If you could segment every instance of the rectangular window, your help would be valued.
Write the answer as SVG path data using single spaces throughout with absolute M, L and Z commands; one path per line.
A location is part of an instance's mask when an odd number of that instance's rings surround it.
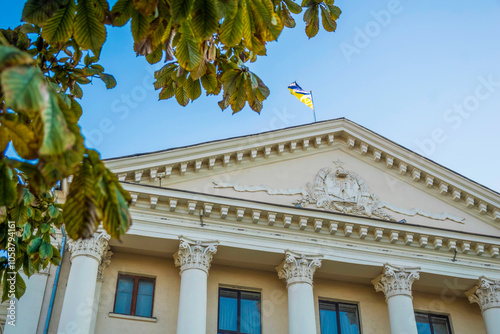
M 452 334 L 450 325 L 448 317 L 446 316 L 432 314 L 420 313 L 415 313 L 418 334 Z
M 154 298 L 155 280 L 154 278 L 126 275 L 119 275 L 118 278 L 114 309 L 114 313 L 147 317 L 152 317 L 153 304 Z
M 360 334 L 360 326 L 357 305 L 330 301 L 320 300 L 319 303 L 320 318 L 321 334 Z
M 261 334 L 261 324 L 260 301 L 261 297 L 259 292 L 245 291 L 223 288 L 219 288 L 219 307 L 218 330 L 218 334 Z

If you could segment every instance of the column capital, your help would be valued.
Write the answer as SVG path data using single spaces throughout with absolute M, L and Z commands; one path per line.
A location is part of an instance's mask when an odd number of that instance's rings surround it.
M 411 298 L 412 296 L 412 283 L 420 278 L 419 273 L 421 269 L 420 267 L 413 267 L 395 266 L 388 264 L 384 264 L 383 273 L 373 280 L 371 281 L 377 292 L 383 291 L 387 300 L 392 297 L 398 295 L 405 295 Z
M 476 285 L 471 289 L 465 293 L 471 303 L 475 303 L 479 304 L 482 312 L 483 312 L 491 308 L 500 308 L 500 280 L 491 279 L 481 276 L 478 281 Z
M 287 287 L 294 283 L 304 283 L 313 284 L 313 277 L 316 270 L 322 266 L 322 255 L 311 255 L 301 254 L 286 250 L 285 254 L 285 259 L 276 269 L 280 279 L 286 280 Z
M 92 257 L 98 261 L 98 263 L 101 263 L 104 254 L 109 248 L 108 243 L 111 237 L 107 233 L 103 232 L 96 232 L 91 238 L 74 240 L 68 239 L 68 248 L 71 254 L 70 260 L 72 261 L 75 257 L 80 256 L 87 256 Z
M 180 238 L 179 250 L 174 255 L 175 266 L 180 267 L 180 273 L 188 269 L 199 269 L 204 271 L 208 274 L 214 254 L 217 252 L 218 241 L 202 241 L 189 239 L 181 236 Z
M 111 261 L 111 256 L 112 258 L 113 252 L 108 248 L 104 253 L 102 257 L 101 263 L 99 264 L 98 271 L 97 280 L 102 281 L 103 281 L 103 272 L 105 268 L 106 268 L 110 265 Z

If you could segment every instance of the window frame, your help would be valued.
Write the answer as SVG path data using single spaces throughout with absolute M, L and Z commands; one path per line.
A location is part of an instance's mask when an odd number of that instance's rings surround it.
M 154 305 L 156 286 L 156 278 L 152 277 L 136 275 L 126 274 L 118 274 L 115 291 L 115 297 L 113 307 L 113 313 L 125 315 L 132 316 L 147 318 L 153 318 Z M 136 315 L 137 298 L 138 294 L 139 282 L 140 280 L 153 281 L 153 289 L 151 307 L 151 314 L 149 317 L 147 316 Z M 130 278 L 134 279 L 134 282 L 131 301 L 130 312 L 129 314 L 119 313 L 115 312 L 116 308 L 116 304 L 118 293 L 118 286 L 121 278 Z
M 448 315 L 432 313 L 417 311 L 414 312 L 415 316 L 417 315 L 426 316 L 428 319 L 430 327 L 432 333 L 434 333 L 434 329 L 432 321 L 432 317 L 443 319 L 445 319 L 448 326 L 449 334 L 453 334 L 450 318 Z
M 218 302 L 217 325 L 217 334 L 242 334 L 240 324 L 241 326 L 241 292 L 254 293 L 259 293 L 259 301 L 258 305 L 261 334 L 262 334 L 262 311 L 261 307 L 262 301 L 262 292 L 260 291 L 248 289 L 237 289 L 219 286 L 218 293 Z M 231 291 L 237 293 L 237 331 L 225 330 L 220 329 L 220 322 L 219 324 L 220 316 L 220 304 L 221 290 Z
M 354 306 L 356 307 L 357 317 L 357 323 L 359 331 L 360 334 L 364 333 L 363 332 L 361 326 L 361 321 L 359 309 L 359 305 L 358 303 L 339 301 L 321 298 L 318 298 L 318 312 L 320 323 L 320 333 L 321 331 L 321 317 L 319 313 L 321 310 L 321 305 L 322 303 L 326 304 L 335 305 L 336 309 L 337 330 L 338 334 L 342 334 L 341 328 L 340 317 L 340 312 L 339 305 L 343 305 Z

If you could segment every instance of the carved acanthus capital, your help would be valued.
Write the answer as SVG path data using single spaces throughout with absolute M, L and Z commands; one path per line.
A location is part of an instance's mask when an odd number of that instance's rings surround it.
M 218 241 L 198 241 L 189 239 L 184 237 L 180 237 L 179 250 L 174 255 L 175 266 L 180 267 L 180 273 L 188 269 L 199 269 L 204 271 L 208 274 L 214 254 L 217 252 Z
M 111 258 L 113 254 L 113 253 L 108 246 L 107 250 L 103 254 L 101 262 L 98 268 L 98 271 L 97 280 L 102 281 L 103 281 L 103 270 L 109 266 L 111 262 Z
M 479 278 L 478 283 L 470 290 L 465 293 L 471 303 L 475 303 L 479 304 L 482 312 L 483 312 L 491 308 L 500 308 L 500 280 L 495 280 L 487 278 L 483 276 Z
M 94 233 L 93 237 L 86 239 L 79 239 L 75 241 L 70 239 L 68 241 L 68 248 L 71 254 L 70 260 L 72 261 L 75 257 L 80 256 L 87 256 L 92 257 L 97 260 L 100 265 L 104 254 L 108 249 L 108 243 L 111 237 L 107 233 L 103 232 L 98 232 Z
M 294 283 L 304 283 L 313 284 L 313 277 L 316 270 L 322 266 L 322 256 L 318 255 L 308 255 L 295 253 L 290 251 L 285 251 L 286 259 L 276 268 L 279 278 L 286 280 L 287 287 Z
M 372 281 L 376 291 L 379 292 L 381 291 L 385 293 L 386 300 L 397 295 L 404 295 L 412 297 L 412 286 L 414 281 L 420 279 L 419 273 L 422 268 L 416 267 L 393 266 L 389 264 L 384 265 L 383 273 Z

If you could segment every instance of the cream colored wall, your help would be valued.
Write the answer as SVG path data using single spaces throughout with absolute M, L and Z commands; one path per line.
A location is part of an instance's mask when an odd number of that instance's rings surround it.
M 304 188 L 308 182 L 313 182 L 318 171 L 326 166 L 335 169 L 333 162 L 339 159 L 345 163 L 344 168 L 355 173 L 367 182 L 371 192 L 376 194 L 380 200 L 387 202 L 405 209 L 418 208 L 436 214 L 446 212 L 465 219 L 462 224 L 451 220 L 440 221 L 417 215 L 411 216 L 384 210 L 398 220 L 406 219 L 408 223 L 475 233 L 500 236 L 500 229 L 493 227 L 467 213 L 468 209 L 460 204 L 458 208 L 439 199 L 441 195 L 437 189 L 426 189 L 421 181 L 419 189 L 410 177 L 405 177 L 403 181 L 397 178 L 397 173 L 389 174 L 384 166 L 377 165 L 383 169 L 375 167 L 368 162 L 360 160 L 357 153 L 353 156 L 340 150 L 334 150 L 330 152 L 318 153 L 300 157 L 294 155 L 294 159 L 288 160 L 268 159 L 268 164 L 256 166 L 242 164 L 226 168 L 222 171 L 201 172 L 192 179 L 177 183 L 168 181 L 166 186 L 172 188 L 239 198 L 277 204 L 290 205 L 302 195 L 270 195 L 263 191 L 255 192 L 238 192 L 229 188 L 215 188 L 213 182 L 229 182 L 242 185 L 265 185 L 275 189 Z M 314 204 L 307 207 L 316 208 Z M 432 192 L 434 196 L 427 192 Z
M 122 253 L 113 254 L 112 262 L 105 272 L 95 333 L 123 334 L 128 333 L 176 333 L 177 314 L 180 282 L 179 269 L 174 267 L 173 259 L 152 257 Z M 220 286 L 257 290 L 261 291 L 262 301 L 262 324 L 263 334 L 288 334 L 288 304 L 286 284 L 278 279 L 276 272 L 245 269 L 213 264 L 208 279 L 208 297 L 207 334 L 216 334 L 218 315 L 218 290 Z M 363 334 L 389 334 L 389 316 L 383 293 L 375 293 L 373 286 L 366 284 L 358 284 L 325 279 L 315 279 L 314 289 L 318 328 L 319 322 L 318 299 L 322 298 L 358 304 Z M 116 290 L 117 276 L 119 272 L 156 277 L 156 286 L 153 316 L 159 320 L 155 323 L 132 320 L 111 318 L 107 315 L 112 312 Z M 477 305 L 472 305 L 464 298 L 451 295 L 440 296 L 416 291 L 414 295 L 414 308 L 419 311 L 449 315 L 455 334 L 486 334 L 481 313 Z
M 153 334 L 158 333 L 175 333 L 177 320 L 179 294 L 180 280 L 179 271 L 174 265 L 173 258 L 162 258 L 122 253 L 116 252 L 112 257 L 110 266 L 105 269 L 97 318 L 95 333 L 119 334 L 130 333 Z M 156 277 L 155 293 L 154 298 L 153 317 L 157 317 L 157 322 L 155 323 L 125 319 L 109 318 L 108 313 L 113 311 L 116 289 L 118 273 L 124 273 Z

